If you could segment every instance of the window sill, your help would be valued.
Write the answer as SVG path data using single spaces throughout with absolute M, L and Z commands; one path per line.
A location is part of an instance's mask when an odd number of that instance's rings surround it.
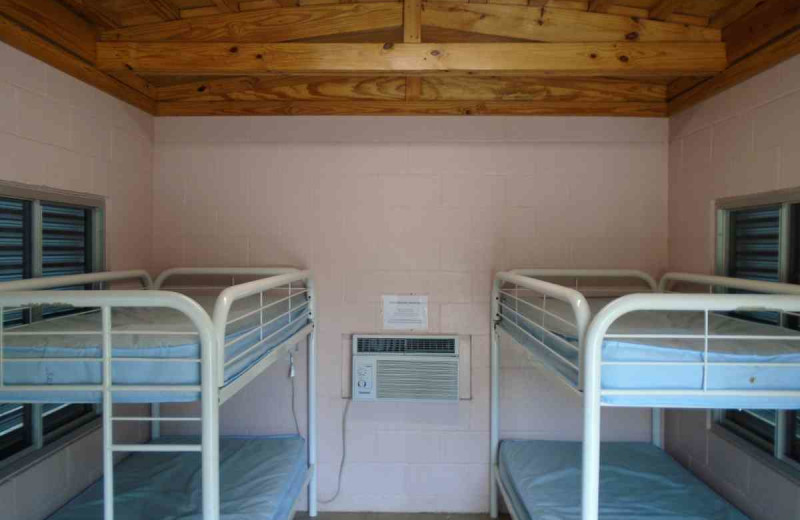
M 22 473 L 72 444 L 80 440 L 98 430 L 102 427 L 102 419 L 97 417 L 67 434 L 37 450 L 31 450 L 21 453 L 17 456 L 11 458 L 9 461 L 0 463 L 0 485 Z
M 759 448 L 747 440 L 742 438 L 718 423 L 712 422 L 709 429 L 710 433 L 736 447 L 747 455 L 752 457 L 789 480 L 795 485 L 800 486 L 800 465 L 792 460 L 785 460 L 776 458 L 775 456 Z

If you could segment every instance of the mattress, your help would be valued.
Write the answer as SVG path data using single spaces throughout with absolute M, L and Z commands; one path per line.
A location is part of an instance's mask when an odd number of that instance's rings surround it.
M 605 365 L 602 371 L 602 385 L 603 389 L 702 390 L 705 376 L 708 390 L 800 390 L 800 332 L 776 326 L 749 321 L 712 312 L 709 317 L 709 334 L 719 335 L 797 336 L 797 340 L 789 339 L 756 341 L 750 340 L 711 339 L 708 346 L 708 361 L 730 363 L 726 365 L 710 366 L 706 376 L 702 365 L 680 365 L 676 362 L 702 363 L 705 356 L 703 339 L 625 338 L 611 338 L 604 341 L 602 355 L 603 362 L 658 362 L 662 365 Z M 546 317 L 544 324 L 551 334 L 543 333 L 532 322 L 542 324 L 542 312 L 522 303 L 516 303 L 519 313 L 527 319 L 518 318 L 507 308 L 501 307 L 501 328 L 576 386 L 578 382 L 579 353 L 575 329 L 555 317 Z M 630 406 L 793 409 L 800 408 L 800 397 L 671 396 L 663 394 L 658 396 L 603 395 L 602 399 L 605 404 Z M 704 314 L 699 312 L 674 312 L 638 311 L 623 316 L 612 324 L 609 334 L 703 334 L 705 326 Z M 548 299 L 547 310 L 568 321 L 575 321 L 571 310 L 564 302 Z M 592 297 L 589 301 L 593 315 L 612 299 Z M 559 355 L 552 353 L 531 339 L 531 335 L 539 338 Z M 503 295 L 504 304 L 513 308 L 514 300 Z M 541 308 L 541 298 L 525 298 Z M 756 366 L 741 363 L 762 363 Z
M 233 438 L 223 437 L 220 442 L 220 487 L 221 519 L 283 520 L 288 518 L 296 500 L 304 487 L 307 469 L 307 452 L 304 439 L 296 436 Z M 201 459 L 198 453 L 135 453 L 118 464 L 114 473 L 115 495 L 115 519 L 120 520 L 192 520 L 202 520 L 202 506 Z M 95 520 L 103 517 L 103 485 L 100 479 L 51 516 L 49 520 Z M 187 443 L 186 437 L 160 438 L 158 443 Z M 196 437 L 190 442 L 200 442 Z
M 112 380 L 117 385 L 200 385 L 200 344 L 190 320 L 180 312 L 169 308 L 112 308 L 112 329 L 122 333 L 112 336 L 113 357 L 126 359 L 112 362 Z M 25 359 L 25 362 L 7 362 L 2 364 L 4 384 L 40 385 L 51 384 L 65 385 L 100 384 L 102 380 L 102 364 L 98 362 L 102 351 L 101 322 L 100 312 L 94 311 L 40 322 L 6 330 L 2 355 L 7 359 Z M 233 381 L 272 350 L 308 324 L 308 307 L 305 293 L 296 294 L 289 300 L 283 292 L 264 298 L 264 304 L 274 301 L 274 305 L 264 311 L 264 331 L 259 333 L 259 314 L 246 315 L 262 305 L 259 295 L 236 301 L 232 307 L 226 332 L 226 342 L 232 342 L 226 349 L 226 362 L 244 354 L 225 368 L 225 384 Z M 33 402 L 100 402 L 101 392 L 23 392 L 5 388 L 1 394 L 4 401 Z M 181 392 L 114 392 L 114 402 L 169 402 L 192 401 L 199 398 L 197 391 Z M 195 297 L 196 301 L 210 314 L 216 298 L 211 295 Z M 84 334 L 64 334 L 65 330 Z
M 650 444 L 642 443 L 602 443 L 601 448 L 599 518 L 603 520 L 739 520 L 748 520 L 745 516 L 661 450 Z M 581 490 L 582 444 L 578 442 L 505 440 L 501 442 L 499 454 L 499 475 L 515 513 L 517 520 L 581 520 Z

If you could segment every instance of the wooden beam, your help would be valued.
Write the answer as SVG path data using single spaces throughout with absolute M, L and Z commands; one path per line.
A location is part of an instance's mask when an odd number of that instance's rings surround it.
M 213 0 L 213 2 L 221 12 L 239 12 L 239 5 L 238 0 Z
M 213 42 L 262 43 L 286 41 L 342 33 L 376 30 L 402 26 L 403 8 L 401 3 L 376 3 L 372 4 L 343 4 L 307 7 L 283 8 L 209 16 L 200 18 L 125 28 L 102 33 L 100 39 L 104 41 L 132 41 Z
M 773 66 L 800 53 L 800 28 L 771 43 L 757 52 L 742 59 L 719 74 L 670 101 L 669 106 L 670 114 L 679 112 L 688 108 L 748 79 Z
M 404 43 L 421 43 L 421 20 L 422 16 L 421 11 L 421 0 L 404 0 L 404 14 L 403 18 L 404 38 Z
M 250 77 L 222 78 L 163 87 L 158 89 L 157 97 L 159 101 L 211 101 L 258 100 L 389 99 L 462 101 L 467 100 L 547 101 L 622 102 L 632 101 L 651 102 L 662 102 L 666 100 L 666 86 L 619 80 L 557 78 L 450 76 L 411 76 L 406 78 L 390 76 L 364 77 L 330 77 L 288 76 L 284 77 Z
M 102 7 L 98 5 L 94 0 L 61 0 L 61 2 L 84 17 L 90 22 L 96 25 L 102 30 L 114 29 L 121 27 L 120 22 L 112 14 Z
M 674 11 L 680 0 L 660 0 L 649 10 L 649 18 L 656 20 L 666 20 Z
M 89 63 L 57 46 L 0 14 L 0 40 L 74 77 L 108 93 L 149 113 L 155 113 L 155 101 L 98 70 Z
M 716 29 L 640 19 L 632 17 L 564 9 L 543 8 L 535 9 L 529 7 L 491 4 L 469 4 L 449 2 L 427 2 L 422 13 L 422 25 L 498 36 L 550 42 L 621 42 L 632 41 L 651 42 L 706 41 L 717 42 L 721 40 L 721 32 Z
M 666 113 L 666 103 L 594 103 L 497 101 L 493 102 L 473 101 L 262 101 L 248 102 L 210 102 L 163 102 L 158 105 L 158 116 L 262 115 L 580 115 L 642 117 L 663 117 Z
M 405 78 L 393 76 L 363 77 L 334 77 L 287 76 L 283 77 L 255 78 L 251 77 L 235 78 L 225 78 L 158 88 L 157 96 L 160 101 L 202 101 L 206 102 L 223 101 L 288 100 L 354 100 L 363 99 L 382 100 L 400 100 L 405 98 Z
M 165 20 L 176 20 L 180 19 L 180 12 L 178 8 L 168 0 L 146 0 L 146 3 Z
M 634 76 L 709 75 L 723 70 L 726 65 L 724 43 L 598 43 L 594 44 L 518 43 L 392 44 L 304 43 L 250 44 L 210 43 L 156 43 L 102 42 L 97 44 L 99 69 L 111 72 L 128 70 L 147 75 L 221 75 L 332 74 L 340 75 L 441 73 L 499 75 Z
M 95 43 L 97 35 L 96 30 L 86 21 L 62 5 L 52 0 L 0 0 L 0 13 L 64 48 L 89 62 L 94 62 L 96 58 Z
M 766 0 L 734 0 L 727 6 L 714 15 L 709 22 L 709 27 L 723 28 L 744 16 L 758 5 L 764 3 Z
M 728 61 L 733 63 L 772 41 L 800 27 L 800 3 L 796 0 L 771 0 L 759 5 L 744 16 L 724 29 L 723 38 L 728 44 Z
M 612 3 L 612 0 L 591 0 L 589 4 L 589 8 L 588 9 L 590 12 L 607 13 L 609 7 Z
M 593 79 L 510 77 L 495 77 L 473 76 L 460 77 L 446 76 L 421 76 L 421 88 L 418 100 L 482 100 L 578 102 L 592 103 L 597 102 L 664 102 L 666 98 L 666 87 L 662 85 L 655 85 L 629 81 Z
M 711 79 L 707 77 L 693 77 L 687 76 L 676 79 L 667 85 L 667 100 L 670 100 L 696 87 L 702 83 Z

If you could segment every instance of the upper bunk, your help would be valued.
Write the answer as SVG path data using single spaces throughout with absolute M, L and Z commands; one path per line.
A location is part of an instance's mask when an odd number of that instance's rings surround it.
M 545 366 L 578 392 L 593 384 L 599 391 L 601 404 L 615 406 L 779 409 L 800 409 L 800 333 L 795 326 L 800 308 L 800 286 L 695 274 L 667 273 L 658 285 L 648 274 L 629 270 L 540 270 L 499 272 L 495 278 L 493 323 L 527 349 L 536 362 Z
M 16 281 L 0 284 L 0 313 L 3 317 L 0 332 L 0 402 L 100 402 L 103 390 L 104 372 L 108 370 L 114 401 L 147 403 L 193 401 L 201 398 L 202 380 L 207 375 L 219 391 L 219 402 L 225 401 L 276 360 L 287 349 L 305 338 L 312 331 L 313 288 L 309 272 L 290 268 L 178 268 L 166 270 L 153 281 L 145 271 L 108 272 Z

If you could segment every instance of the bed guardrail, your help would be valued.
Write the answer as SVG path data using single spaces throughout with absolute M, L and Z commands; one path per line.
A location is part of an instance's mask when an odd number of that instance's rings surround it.
M 787 284 L 736 279 L 717 276 L 680 273 L 669 273 L 661 279 L 660 288 L 665 291 L 674 283 L 690 283 L 710 286 L 712 292 L 715 287 L 765 293 L 769 294 L 704 294 L 700 293 L 648 294 L 635 294 L 623 296 L 610 303 L 595 315 L 587 331 L 584 348 L 586 362 L 583 374 L 584 404 L 584 419 L 582 513 L 582 520 L 597 520 L 599 509 L 600 428 L 602 396 L 639 396 L 650 399 L 668 396 L 684 398 L 695 397 L 717 397 L 729 399 L 742 398 L 742 407 L 753 407 L 751 399 L 784 398 L 793 402 L 800 398 L 800 389 L 740 389 L 730 390 L 708 389 L 708 374 L 711 367 L 735 364 L 739 367 L 757 367 L 771 364 L 760 361 L 709 361 L 709 342 L 716 340 L 745 341 L 800 341 L 799 335 L 763 334 L 715 334 L 710 331 L 709 318 L 713 313 L 748 312 L 776 312 L 800 316 L 800 286 Z M 638 339 L 701 341 L 703 345 L 702 361 L 677 361 L 673 362 L 643 361 L 624 362 L 630 365 L 650 365 L 658 363 L 702 366 L 702 387 L 678 389 L 602 389 L 602 366 L 622 362 L 603 362 L 602 347 L 606 339 L 634 340 Z M 668 333 L 640 334 L 610 334 L 609 329 L 618 318 L 636 311 L 660 311 L 665 312 L 686 311 L 703 312 L 704 332 L 697 334 L 672 334 Z M 737 407 L 735 401 L 728 401 L 728 407 Z
M 32 278 L 0 283 L 0 291 L 6 292 L 11 291 L 30 291 L 43 290 L 84 285 L 138 280 L 143 289 L 151 289 L 155 286 L 150 276 L 145 270 L 127 270 L 125 271 L 111 271 L 60 276 Z
M 645 272 L 638 270 L 628 269 L 543 269 L 515 269 L 508 272 L 534 278 L 562 278 L 573 279 L 575 282 L 574 289 L 581 291 L 580 282 L 584 279 L 624 279 L 642 282 L 651 292 L 658 292 L 658 284 L 652 276 Z M 635 291 L 641 292 L 641 288 L 634 286 L 626 286 L 617 288 L 605 288 L 627 293 Z
M 215 519 L 219 514 L 219 481 L 218 388 L 216 382 L 216 354 L 213 323 L 201 306 L 186 296 L 174 292 L 150 290 L 145 291 L 131 290 L 77 291 L 15 290 L 10 292 L 5 285 L 0 293 L 0 400 L 4 391 L 27 392 L 51 391 L 78 392 L 99 392 L 102 397 L 104 456 L 104 519 L 114 519 L 113 481 L 114 457 L 115 452 L 166 451 L 202 451 L 202 505 L 204 518 Z M 38 305 L 68 305 L 73 307 L 99 309 L 101 314 L 101 329 L 90 333 L 101 336 L 101 355 L 91 360 L 101 365 L 101 384 L 57 385 L 44 383 L 31 385 L 9 384 L 4 380 L 5 364 L 11 362 L 30 362 L 32 359 L 3 359 L 4 339 L 15 333 L 3 327 L 3 316 L 7 309 L 29 308 Z M 115 331 L 112 326 L 112 309 L 116 307 L 159 307 L 173 309 L 188 317 L 197 331 L 200 346 L 201 370 L 200 385 L 126 385 L 114 384 L 112 378 L 112 363 L 126 362 L 126 358 L 112 357 L 112 339 L 115 334 L 130 334 L 130 331 Z M 112 395 L 119 392 L 198 392 L 201 396 L 201 410 L 202 432 L 200 445 L 172 445 L 168 446 L 115 444 L 113 438 L 113 425 L 118 420 L 133 419 L 126 417 L 114 417 Z M 119 273 L 98 273 L 91 275 L 75 275 L 14 283 L 16 287 L 43 289 L 89 283 L 97 283 L 137 278 L 147 285 L 149 278 L 146 273 L 134 271 Z M 51 358 L 57 362 L 79 361 L 85 363 L 87 358 Z M 35 362 L 49 361 L 50 358 L 33 358 Z M 80 333 L 75 331 L 61 331 L 62 335 Z M 51 330 L 47 334 L 57 333 Z

